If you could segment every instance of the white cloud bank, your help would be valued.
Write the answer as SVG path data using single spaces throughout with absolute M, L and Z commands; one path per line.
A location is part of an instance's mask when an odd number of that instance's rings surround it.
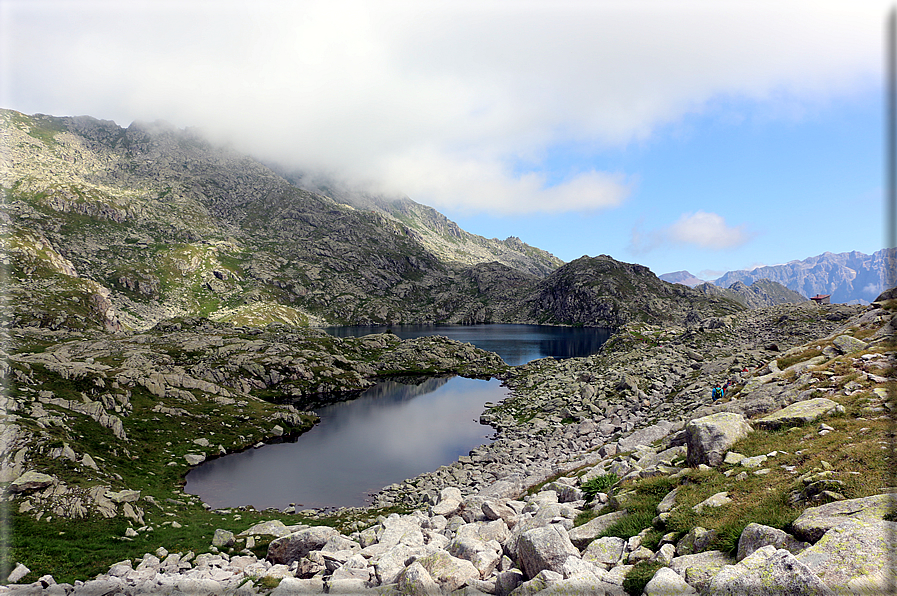
M 179 126 L 200 126 L 260 156 L 376 183 L 433 206 L 502 213 L 602 209 L 621 204 L 628 192 L 627 172 L 541 172 L 550 148 L 574 144 L 598 149 L 648 138 L 657 127 L 703 110 L 717 100 L 735 99 L 758 102 L 776 114 L 799 114 L 801 109 L 881 83 L 882 35 L 886 2 L 706 2 L 702 1 L 560 2 L 253 2 L 91 1 L 4 0 L 0 5 L 0 101 L 3 107 L 62 115 L 86 114 L 127 124 L 132 120 L 166 119 Z M 687 221 L 677 231 L 684 239 L 690 233 Z
M 635 254 L 644 254 L 664 246 L 691 246 L 705 249 L 718 250 L 735 248 L 744 245 L 755 236 L 744 225 L 734 226 L 727 225 L 724 218 L 718 214 L 701 211 L 683 214 L 677 221 L 666 227 L 644 233 L 637 227 L 632 230 L 629 249 Z

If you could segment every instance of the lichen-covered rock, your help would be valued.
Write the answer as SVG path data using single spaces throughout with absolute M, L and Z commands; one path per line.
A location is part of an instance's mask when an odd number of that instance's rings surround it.
M 670 568 L 683 577 L 688 584 L 700 591 L 704 590 L 719 571 L 726 566 L 734 564 L 734 560 L 723 552 L 715 551 L 705 551 L 700 553 L 677 556 L 670 561 Z
M 627 511 L 617 511 L 596 517 L 585 524 L 575 527 L 568 532 L 569 539 L 577 548 L 581 549 L 585 548 L 610 526 L 619 521 L 627 515 Z
M 582 553 L 583 560 L 591 562 L 601 566 L 606 569 L 615 566 L 621 561 L 626 545 L 626 540 L 616 537 L 604 537 L 591 541 Z
M 689 465 L 694 466 L 701 464 L 716 466 L 721 464 L 725 453 L 734 443 L 753 430 L 740 414 L 723 412 L 692 420 L 686 426 L 687 461 Z
M 753 422 L 759 428 L 769 430 L 775 430 L 782 427 L 798 426 L 809 423 L 838 410 L 839 404 L 829 399 L 823 398 L 815 398 L 795 403 Z
M 527 576 L 533 578 L 542 570 L 549 570 L 561 573 L 566 559 L 571 556 L 579 557 L 579 550 L 574 546 L 565 529 L 556 524 L 551 524 L 547 526 L 530 530 L 522 534 L 518 540 L 517 549 L 519 559 Z
M 279 537 L 285 536 L 291 533 L 291 529 L 279 520 L 269 520 L 252 526 L 246 530 L 238 534 L 238 536 L 261 536 L 259 535 Z
M 544 569 L 531 579 L 521 584 L 512 592 L 510 596 L 534 596 L 537 594 L 545 594 L 547 589 L 554 584 L 563 580 L 562 574 L 546 569 Z
M 799 541 L 784 531 L 760 524 L 750 523 L 744 529 L 739 539 L 736 560 L 741 561 L 755 551 L 764 546 L 774 546 L 778 549 L 785 549 L 796 555 L 809 546 L 806 542 Z
M 891 511 L 897 498 L 897 493 L 881 494 L 863 498 L 837 501 L 816 507 L 807 508 L 791 525 L 797 538 L 813 543 L 817 542 L 827 531 L 849 520 L 864 521 L 880 521 Z
M 335 529 L 325 526 L 314 526 L 276 539 L 269 544 L 267 555 L 269 561 L 279 564 L 289 564 L 304 557 L 314 550 L 320 550 L 327 542 L 330 537 L 339 534 Z
M 381 522 L 384 528 L 378 539 L 379 543 L 389 546 L 400 544 L 404 544 L 408 546 L 422 546 L 424 543 L 424 539 L 420 524 L 420 521 L 411 516 L 401 516 L 397 514 L 392 514 Z
M 11 493 L 20 493 L 43 489 L 51 485 L 54 481 L 53 477 L 33 470 L 29 470 L 11 483 L 7 490 Z
M 676 497 L 678 493 L 679 489 L 678 487 L 666 494 L 659 504 L 657 505 L 656 510 L 657 514 L 665 513 L 671 511 L 675 505 Z
M 796 559 L 789 551 L 765 545 L 735 565 L 724 567 L 711 581 L 708 592 L 717 596 L 742 596 L 746 594 L 753 596 L 834 596 L 834 592 L 816 575 L 805 565 Z
M 462 587 L 469 580 L 480 579 L 480 573 L 471 562 L 454 557 L 444 551 L 440 550 L 418 559 L 418 561 L 442 590 L 449 592 Z
M 677 426 L 673 423 L 668 421 L 661 421 L 656 424 L 637 430 L 627 437 L 621 438 L 618 443 L 618 447 L 620 451 L 630 451 L 640 445 L 649 445 L 654 442 L 667 436 Z
M 509 594 L 525 581 L 525 577 L 522 571 L 518 569 L 510 569 L 510 570 L 499 572 L 496 576 L 496 593 L 500 596 L 505 596 Z
M 677 553 L 681 555 L 693 554 L 701 552 L 707 549 L 711 542 L 716 538 L 717 534 L 715 530 L 708 530 L 702 527 L 698 526 L 693 528 L 680 539 L 676 546 Z
M 884 593 L 888 585 L 894 586 L 895 571 L 891 565 L 897 558 L 897 544 L 893 541 L 897 533 L 897 522 L 863 519 L 851 519 L 827 531 L 817 543 L 797 555 L 797 560 L 804 564 L 828 586 L 838 592 L 853 593 Z
M 848 335 L 840 335 L 832 341 L 833 345 L 843 354 L 848 354 L 866 349 L 868 345 L 867 343 Z
M 733 500 L 728 497 L 728 492 L 724 491 L 725 492 L 720 492 L 713 495 L 692 507 L 692 510 L 699 514 L 703 512 L 705 509 L 712 508 L 717 508 L 725 505 L 731 502 Z
M 451 555 L 471 562 L 477 569 L 483 578 L 488 577 L 499 564 L 501 557 L 501 545 L 497 542 L 486 542 L 475 536 L 467 534 L 457 536 L 448 546 L 447 550 Z
M 235 540 L 234 532 L 222 529 L 216 529 L 212 541 L 212 545 L 218 548 L 234 546 Z
M 661 567 L 655 574 L 645 587 L 643 592 L 645 596 L 695 595 L 698 592 L 691 586 L 678 574 L 668 567 Z
M 441 593 L 439 586 L 433 579 L 428 572 L 419 562 L 415 561 L 404 570 L 399 576 L 397 582 L 397 587 L 401 594 L 412 596 L 429 596 L 436 595 Z

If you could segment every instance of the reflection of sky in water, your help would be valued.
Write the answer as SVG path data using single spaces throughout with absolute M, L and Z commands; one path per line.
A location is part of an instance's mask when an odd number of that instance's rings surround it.
M 465 326 L 459 325 L 408 325 L 337 327 L 325 328 L 328 333 L 341 337 L 355 337 L 373 333 L 382 333 L 388 330 L 401 338 L 406 339 L 430 335 L 443 335 L 459 341 L 471 343 L 479 348 L 496 353 L 509 365 L 515 366 L 543 357 L 565 358 L 587 356 L 598 352 L 599 348 L 609 337 L 609 331 L 601 328 L 578 328 L 532 325 L 482 324 Z
M 498 380 L 484 381 L 456 377 L 451 379 L 430 379 L 419 386 L 385 382 L 351 402 L 341 402 L 318 409 L 322 422 L 293 443 L 276 444 L 207 462 L 187 475 L 186 492 L 199 495 L 212 507 L 229 507 L 250 504 L 257 508 L 284 507 L 291 502 L 311 507 L 363 505 L 365 496 L 388 485 L 453 462 L 474 447 L 488 442 L 493 430 L 477 423 L 485 401 L 499 402 L 507 394 Z
M 365 496 L 390 484 L 451 463 L 477 446 L 488 442 L 492 429 L 477 423 L 485 402 L 499 402 L 507 394 L 498 381 L 483 381 L 458 378 L 430 378 L 415 386 L 384 381 L 361 395 L 358 399 L 332 404 L 317 410 L 323 421 L 292 443 L 274 444 L 208 462 L 188 473 L 185 491 L 199 495 L 213 507 L 229 507 L 250 504 L 257 508 L 284 507 L 291 502 L 311 507 L 363 505 Z M 391 331 L 403 339 L 441 334 L 499 354 L 508 364 L 517 365 L 542 357 L 567 358 L 595 354 L 609 336 L 607 329 L 495 324 L 463 326 L 328 327 L 327 332 L 337 336 L 354 336 Z

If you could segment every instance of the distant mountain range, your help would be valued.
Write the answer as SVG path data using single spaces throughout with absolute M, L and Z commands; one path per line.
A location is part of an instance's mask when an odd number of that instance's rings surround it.
M 668 273 L 657 276 L 662 280 L 671 283 L 677 283 L 692 287 L 705 283 L 707 281 L 696 277 L 688 271 L 678 271 L 676 272 Z
M 856 251 L 845 253 L 826 252 L 820 255 L 779 265 L 760 267 L 749 270 L 730 271 L 710 283 L 721 288 L 731 288 L 737 281 L 747 286 L 760 280 L 772 280 L 807 298 L 819 295 L 830 295 L 832 303 L 867 304 L 888 288 L 888 266 L 893 270 L 897 253 L 894 249 L 883 249 L 869 255 Z M 680 271 L 659 276 L 662 280 L 694 287 L 704 282 L 686 271 Z
M 777 282 L 766 279 L 759 279 L 749 286 L 739 281 L 726 288 L 707 283 L 698 284 L 694 289 L 703 293 L 708 296 L 713 296 L 729 298 L 751 309 L 785 303 L 792 303 L 807 302 L 807 298 Z

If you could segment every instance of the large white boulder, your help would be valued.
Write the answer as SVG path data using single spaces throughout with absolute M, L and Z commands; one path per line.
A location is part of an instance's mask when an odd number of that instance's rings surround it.
M 579 551 L 573 544 L 564 528 L 556 524 L 530 530 L 522 534 L 518 540 L 517 547 L 517 554 L 524 571 L 528 577 L 533 578 L 542 570 L 549 570 L 562 573 L 565 561 L 569 556 L 580 557 Z
M 764 546 L 737 564 L 724 567 L 711 581 L 708 592 L 716 596 L 742 596 L 746 594 L 753 596 L 780 596 L 786 594 L 790 596 L 834 596 L 834 592 L 814 573 L 785 549 L 777 549 L 773 546 Z
M 897 545 L 894 538 L 897 534 L 897 522 L 853 519 L 828 530 L 817 543 L 798 554 L 796 559 L 805 565 L 827 585 L 840 593 L 864 593 L 885 594 L 888 586 L 894 586 L 896 571 L 891 566 L 897 559 Z
M 751 427 L 740 414 L 724 412 L 710 415 L 690 421 L 686 426 L 687 462 L 690 466 L 705 464 L 712 466 L 717 466 L 721 464 L 725 454 L 733 444 L 751 432 Z
M 268 546 L 267 559 L 276 564 L 289 564 L 306 556 L 309 552 L 323 548 L 329 538 L 338 534 L 335 529 L 325 526 L 313 526 L 274 540 Z
M 837 526 L 848 520 L 863 521 L 871 521 L 882 520 L 891 509 L 897 497 L 897 493 L 875 495 L 868 497 L 834 502 L 815 507 L 807 508 L 792 524 L 795 535 L 800 539 L 813 543 L 819 540 L 828 530 Z

